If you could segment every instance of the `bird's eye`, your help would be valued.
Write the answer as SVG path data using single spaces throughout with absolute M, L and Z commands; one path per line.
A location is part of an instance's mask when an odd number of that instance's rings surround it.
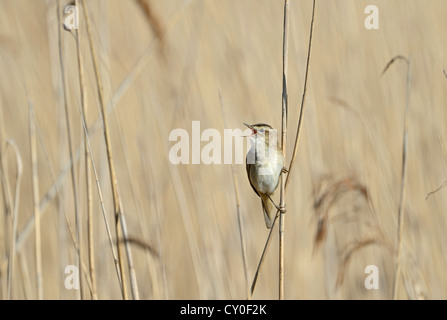
M 265 130 L 263 129 L 265 128 L 261 128 L 260 131 L 262 133 L 264 133 Z

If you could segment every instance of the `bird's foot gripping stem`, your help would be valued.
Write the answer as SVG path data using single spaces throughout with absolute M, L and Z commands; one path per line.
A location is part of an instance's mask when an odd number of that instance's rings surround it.
M 281 213 L 286 213 L 287 210 L 286 210 L 285 206 L 280 206 L 276 205 L 276 204 L 269 195 L 267 195 L 270 200 L 278 211 Z

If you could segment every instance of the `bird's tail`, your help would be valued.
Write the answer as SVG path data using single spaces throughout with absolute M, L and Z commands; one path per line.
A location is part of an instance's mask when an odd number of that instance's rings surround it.
M 276 208 L 272 201 L 271 201 L 267 195 L 263 194 L 261 194 L 262 206 L 265 220 L 266 226 L 269 230 L 272 227 L 275 217 L 277 209 Z M 273 194 L 269 196 L 273 199 Z

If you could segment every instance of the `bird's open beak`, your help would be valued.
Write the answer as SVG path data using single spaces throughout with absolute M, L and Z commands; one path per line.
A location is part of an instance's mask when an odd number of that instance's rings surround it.
M 245 137 L 252 136 L 257 134 L 257 130 L 253 128 L 254 127 L 245 123 L 243 123 L 243 124 L 252 130 L 252 134 L 247 136 L 243 136 Z

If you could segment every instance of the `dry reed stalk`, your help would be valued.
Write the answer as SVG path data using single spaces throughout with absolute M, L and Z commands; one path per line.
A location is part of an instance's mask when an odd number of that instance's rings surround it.
M 126 225 L 118 188 L 118 184 L 112 155 L 112 149 L 109 128 L 107 118 L 106 106 L 102 83 L 96 51 L 93 39 L 88 11 L 84 0 L 82 0 L 83 10 L 87 29 L 87 33 L 89 41 L 91 54 L 95 73 L 97 88 L 101 110 L 101 114 L 104 127 L 104 135 L 106 146 L 109 169 L 113 198 L 114 211 L 115 211 L 116 242 L 118 250 L 118 257 L 122 282 L 122 291 L 124 299 L 128 299 L 126 285 L 126 277 L 124 269 L 124 255 L 119 240 L 127 235 Z M 126 242 L 124 244 L 126 250 L 128 266 L 129 265 L 130 281 L 133 299 L 138 300 L 139 298 L 139 294 L 135 272 L 133 268 L 133 262 L 130 245 Z
M 8 259 L 6 251 L 7 238 L 8 226 L 7 217 L 10 211 L 10 197 L 7 196 L 7 193 L 5 188 L 9 188 L 5 181 L 5 172 L 4 163 L 2 153 L 2 145 L 4 133 L 3 112 L 4 109 L 1 100 L 0 103 L 0 181 L 1 191 L 0 200 L 2 200 L 3 207 L 4 211 L 4 219 L 0 219 L 0 240 L 2 236 L 4 237 L 0 243 L 0 256 L 4 256 Z M 7 286 L 3 285 L 3 281 L 0 281 L 0 299 L 4 299 L 7 295 Z M 0 274 L 4 274 L 4 269 L 6 269 L 9 261 L 4 261 L 4 263 L 0 263 Z
M 313 29 L 315 12 L 315 0 L 313 2 L 312 16 L 311 21 L 308 49 L 306 68 L 305 79 L 300 112 L 299 120 L 293 153 L 286 178 L 284 188 L 284 193 L 287 189 L 288 183 L 290 176 L 291 170 L 297 153 L 298 143 L 301 131 L 302 123 L 304 108 L 304 104 L 307 88 L 308 71 L 309 69 L 311 53 L 311 49 L 313 33 Z M 270 244 L 272 232 L 270 232 L 268 236 L 255 274 L 251 287 L 250 293 L 253 295 L 263 262 L 269 246 Z M 272 230 L 276 222 L 276 218 L 278 217 L 278 211 L 272 225 Z
M 263 264 L 267 252 L 270 245 L 274 228 L 273 228 L 276 221 L 278 217 L 278 215 L 276 215 L 272 225 L 272 228 L 270 228 L 269 234 L 262 253 L 261 256 L 255 275 L 250 288 L 250 300 L 253 295 L 256 287 L 257 281 L 261 271 L 261 268 Z
M 96 184 L 102 212 L 108 238 L 111 249 L 118 280 L 121 290 L 123 285 L 121 277 L 120 269 L 119 268 L 117 255 L 115 251 L 109 224 L 107 220 L 107 216 L 105 208 L 104 200 L 102 194 L 102 192 L 99 181 L 99 178 L 94 160 L 90 142 L 90 140 L 86 124 L 85 117 L 81 108 L 78 105 L 81 116 L 82 127 L 83 127 L 87 145 L 89 152 L 90 157 L 89 158 L 91 162 Z
M 9 296 L 9 277 L 10 271 L 9 266 L 11 262 L 10 260 L 11 258 L 8 252 L 8 248 L 12 247 L 10 241 L 11 237 L 10 235 L 11 231 L 10 224 L 11 226 L 10 220 L 12 220 L 11 197 L 10 187 L 7 182 L 5 176 L 7 169 L 5 169 L 5 164 L 1 163 L 2 167 L 0 170 L 0 176 L 2 180 L 2 195 L 4 214 L 0 222 L 0 237 L 2 238 L 0 244 L 0 256 L 6 257 L 0 263 L 0 278 L 1 276 L 0 285 L 0 299 L 4 299 Z M 4 274 L 7 274 L 6 281 L 6 285 L 2 284 L 5 279 Z M 0 160 L 2 158 L 0 154 Z
M 122 128 L 120 118 L 115 114 L 115 121 L 117 124 L 117 130 L 119 134 L 121 147 L 121 153 L 124 157 L 125 164 L 128 177 L 130 181 L 132 181 L 131 172 L 128 154 L 129 154 L 128 149 L 127 151 L 126 144 L 122 132 Z M 129 183 L 134 204 L 135 204 L 138 218 L 139 221 L 143 221 L 142 211 L 136 196 L 136 191 L 134 187 L 133 183 Z M 146 248 L 151 247 L 143 241 L 136 241 L 135 239 L 125 235 L 125 241 L 123 238 L 122 242 L 126 241 L 129 244 L 135 244 L 140 245 L 140 247 Z M 149 262 L 148 252 L 151 252 L 145 249 L 145 256 L 147 263 L 147 267 L 151 275 L 152 280 L 154 281 L 155 273 L 152 267 Z M 143 235 L 145 233 L 140 229 Z M 130 269 L 134 269 L 132 268 L 129 266 Z
M 14 196 L 14 202 L 11 198 L 10 188 L 10 184 L 6 174 L 4 163 L 5 160 L 0 151 L 0 158 L 2 171 L 1 175 L 2 179 L 5 201 L 7 196 L 9 198 L 8 202 L 12 205 L 10 209 L 11 215 L 11 227 L 12 231 L 10 241 L 10 245 L 8 258 L 7 279 L 7 298 L 9 301 L 12 297 L 12 285 L 14 268 L 15 256 L 15 248 L 17 231 L 18 213 L 20 194 L 21 181 L 23 170 L 23 166 L 21 157 L 17 146 L 14 141 L 8 139 L 6 142 L 5 154 L 9 145 L 13 149 L 16 160 L 16 180 Z
M 93 233 L 93 201 L 92 196 L 90 155 L 87 143 L 87 135 L 84 133 L 84 152 L 85 170 L 86 184 L 87 206 L 87 222 L 88 250 L 89 272 L 92 288 L 92 299 L 97 301 L 97 298 L 94 252 Z M 84 68 L 84 61 L 81 48 L 82 40 L 82 33 L 77 28 L 75 37 L 77 50 L 78 66 L 79 81 L 81 96 L 81 103 L 84 117 L 87 117 L 88 104 Z M 79 0 L 75 0 L 76 7 L 79 7 Z
M 35 250 L 36 272 L 36 278 L 37 298 L 41 301 L 44 297 L 43 285 L 42 276 L 42 259 L 41 236 L 40 214 L 39 205 L 39 182 L 38 178 L 37 155 L 36 137 L 34 120 L 34 115 L 32 103 L 29 100 L 29 124 L 30 146 L 31 157 L 32 171 L 32 191 L 33 199 L 35 230 Z
M 403 236 L 404 213 L 405 197 L 407 173 L 408 134 L 409 112 L 410 77 L 410 62 L 408 58 L 398 55 L 390 60 L 383 71 L 382 76 L 394 62 L 398 60 L 404 60 L 407 64 L 406 87 L 405 109 L 404 114 L 404 124 L 403 135 L 401 181 L 400 196 L 398 214 L 398 227 L 397 238 L 398 246 L 396 256 L 396 263 L 394 277 L 393 294 L 392 292 L 393 300 L 397 300 L 397 291 L 398 279 L 400 274 L 402 249 L 403 245 Z
M 114 93 L 107 106 L 107 114 L 109 114 L 116 106 L 119 100 L 130 86 L 133 81 L 140 73 L 149 60 L 150 55 L 154 48 L 155 41 L 152 42 L 141 56 L 126 78 L 122 82 Z M 46 209 L 51 200 L 57 195 L 59 194 L 59 188 L 63 185 L 66 176 L 71 170 L 75 162 L 79 159 L 80 153 L 80 146 L 78 146 L 74 155 L 62 168 L 56 179 L 54 179 L 52 186 L 46 191 L 39 203 L 39 209 L 42 216 L 46 213 Z M 15 249 L 15 254 L 18 254 L 29 236 L 34 227 L 34 214 L 30 217 L 18 234 Z M 168 27 L 165 31 L 164 36 L 169 32 L 179 19 L 186 8 L 190 3 L 190 1 L 184 3 L 172 16 Z M 100 118 L 89 128 L 88 133 L 91 136 L 95 134 L 101 126 L 102 119 Z M 73 232 L 71 232 L 71 237 L 74 242 Z M 31 290 L 24 289 L 25 293 Z M 59 22 L 60 26 L 60 17 L 57 15 Z M 99 180 L 96 181 L 99 188 Z M 81 270 L 85 270 L 84 264 Z M 120 276 L 118 276 L 121 285 L 121 281 Z M 115 262 L 117 258 L 114 256 Z M 57 6 L 60 3 L 56 2 Z M 100 203 L 103 207 L 103 202 Z M 65 216 L 67 222 L 67 217 Z M 112 246 L 112 251 L 114 250 Z
M 108 115 L 114 110 L 118 102 L 149 61 L 150 56 L 154 49 L 156 41 L 153 41 L 146 49 L 134 65 L 129 73 L 120 84 L 113 94 L 107 106 L 106 111 Z M 45 210 L 49 202 L 54 198 L 57 193 L 57 191 L 63 183 L 66 175 L 70 172 L 71 168 L 80 156 L 80 150 L 81 146 L 78 146 L 74 155 L 74 159 L 70 159 L 65 165 L 61 165 L 62 169 L 54 183 L 45 193 L 45 194 L 40 201 L 39 206 L 42 215 L 47 212 Z M 32 231 L 34 222 L 34 216 L 31 216 L 25 224 L 18 236 L 16 251 L 19 251 Z M 185 1 L 179 9 L 177 9 L 171 17 L 167 28 L 165 29 L 164 36 L 165 38 L 168 33 L 176 24 L 191 1 Z M 101 117 L 88 129 L 89 136 L 93 136 L 101 127 L 102 120 Z
M 154 296 L 158 296 L 158 284 L 156 283 L 158 280 L 158 276 L 157 272 L 153 266 L 150 262 L 149 253 L 158 258 L 161 257 L 156 250 L 150 245 L 145 242 L 145 240 L 140 240 L 133 237 L 127 236 L 125 241 L 130 244 L 136 245 L 144 249 L 145 256 L 152 283 L 152 285 Z M 122 150 L 121 151 L 125 161 L 127 174 L 130 180 L 132 180 L 131 172 L 130 163 L 128 155 L 129 154 L 123 134 L 120 118 L 115 114 L 115 122 L 116 120 Z M 130 187 L 133 201 L 137 209 L 136 209 L 139 222 L 140 221 L 144 221 L 144 219 L 140 203 L 136 196 L 136 191 L 133 183 L 130 183 Z M 144 233 L 140 223 L 140 230 L 143 235 Z
M 239 186 L 238 187 L 236 172 L 235 167 L 232 163 L 232 173 L 236 203 L 236 208 L 238 220 L 238 224 L 241 244 L 241 251 L 244 269 L 245 284 L 246 286 L 247 298 L 251 297 L 250 296 L 249 292 L 248 275 L 248 268 L 247 261 L 246 246 L 245 237 L 243 233 L 243 221 L 240 209 L 240 205 Z
M 0 262 L 0 278 L 1 276 L 0 284 L 0 299 L 4 300 L 3 299 L 8 296 L 8 279 L 6 279 L 6 287 L 3 283 L 4 277 L 1 275 L 9 274 L 8 266 L 10 263 L 10 256 L 8 256 L 8 244 L 11 244 L 7 241 L 11 238 L 9 235 L 10 228 L 9 227 L 11 223 L 8 220 L 8 216 L 12 220 L 12 214 L 11 195 L 10 186 L 6 177 L 6 172 L 8 172 L 4 158 L 2 155 L 1 144 L 0 146 L 0 176 L 2 188 L 2 195 L 4 214 L 0 221 L 0 237 L 3 237 L 0 242 L 0 256 L 5 257 L 5 261 Z M 3 140 L 1 130 L 0 132 L 0 145 Z
M 293 166 L 297 153 L 302 127 L 305 103 L 304 105 L 307 90 L 308 76 L 310 61 L 312 44 L 313 30 L 314 24 L 315 10 L 316 0 L 313 0 L 312 15 L 310 27 L 308 47 L 305 76 L 301 103 L 300 110 L 299 118 L 293 151 L 290 164 L 288 169 L 289 171 L 287 177 L 286 184 L 286 188 L 289 181 L 289 177 L 292 170 Z
M 37 122 L 35 121 L 34 123 L 36 127 L 36 132 L 38 136 L 41 147 L 45 157 L 46 162 L 48 165 L 51 176 L 53 180 L 53 184 L 59 185 L 55 183 L 56 180 L 54 170 L 50 162 L 49 156 L 49 152 L 48 152 L 41 134 L 41 131 Z M 78 252 L 78 243 L 77 245 L 75 234 L 72 227 L 66 212 L 66 210 L 62 210 L 66 225 L 68 229 L 70 237 L 73 243 L 75 251 Z M 90 278 L 89 280 L 87 269 L 83 261 L 81 265 L 82 267 L 82 274 L 86 277 L 89 290 L 92 292 L 92 288 Z M 57 198 L 61 208 L 65 208 L 63 198 L 59 189 L 56 189 Z M 41 203 L 39 203 L 39 207 L 41 212 L 41 219 L 43 215 Z M 14 250 L 17 252 L 18 250 Z
M 101 109 L 101 113 L 104 129 L 104 136 L 106 145 L 107 157 L 113 200 L 115 219 L 116 245 L 118 250 L 118 259 L 122 284 L 122 294 L 124 299 L 127 300 L 128 296 L 126 285 L 127 281 L 126 282 L 127 277 L 124 268 L 125 263 L 124 260 L 124 253 L 119 241 L 122 237 L 122 231 L 120 219 L 121 211 L 120 203 L 118 197 L 117 183 L 115 170 L 113 162 L 111 144 L 106 111 L 105 113 L 105 101 L 97 56 L 95 47 L 93 41 L 93 37 L 91 31 L 90 21 L 88 11 L 84 0 L 82 0 L 82 4 L 89 42 L 96 80 L 97 90 Z
M 58 26 L 58 40 L 60 67 L 62 86 L 62 93 L 64 100 L 65 119 L 66 125 L 68 145 L 69 155 L 71 162 L 74 163 L 74 157 L 72 141 L 70 120 L 69 117 L 68 98 L 67 95 L 68 89 L 64 62 L 64 58 L 62 46 L 62 34 L 61 30 L 62 28 L 61 19 L 60 15 L 62 14 L 60 10 L 60 6 L 61 0 L 57 0 L 56 12 L 57 16 Z M 80 243 L 81 239 L 81 219 L 80 214 L 78 209 L 77 196 L 76 173 L 76 168 L 74 165 L 70 167 L 74 206 L 76 226 L 76 239 L 78 243 L 77 260 L 77 264 L 80 270 L 82 265 L 81 247 Z M 79 298 L 82 299 L 83 297 L 83 288 L 82 277 L 80 277 L 80 283 Z
M 50 63 L 51 76 L 54 95 L 54 100 L 56 108 L 57 129 L 54 130 L 57 134 L 58 147 L 59 151 L 65 150 L 66 146 L 66 139 L 64 136 L 66 131 L 64 123 L 63 109 L 62 84 L 60 77 L 60 66 L 56 63 Z M 57 1 L 51 0 L 45 0 L 47 20 L 46 18 L 47 26 L 48 48 L 50 61 L 58 61 L 59 57 L 58 46 L 58 30 L 57 17 L 55 16 Z M 67 248 L 67 233 L 66 226 L 64 223 L 65 208 L 62 207 L 62 203 L 56 199 L 56 204 L 58 211 L 58 230 L 57 234 L 58 238 L 57 243 L 60 269 L 59 276 L 61 280 L 64 275 L 64 270 L 63 266 L 69 265 L 68 258 L 69 251 Z M 61 168 L 65 163 L 65 152 L 58 152 L 58 161 Z M 69 298 L 70 291 L 62 289 L 60 299 L 65 300 Z M 45 216 L 45 211 L 41 211 L 41 216 Z M 59 190 L 63 191 L 63 187 Z M 53 176 L 54 178 L 54 172 L 52 172 Z M 63 193 L 61 192 L 58 196 Z
M 0 220 L 0 256 L 5 257 L 5 261 L 0 262 L 0 299 L 5 299 L 8 295 L 8 276 L 6 279 L 6 285 L 2 284 L 5 278 L 2 275 L 6 274 L 9 275 L 8 265 L 10 264 L 10 256 L 8 256 L 8 245 L 10 248 L 10 243 L 7 241 L 11 238 L 9 234 L 10 232 L 10 221 L 8 220 L 8 216 L 12 221 L 12 214 L 11 195 L 10 186 L 6 177 L 6 172 L 8 172 L 4 158 L 2 155 L 2 147 L 1 143 L 3 140 L 3 136 L 1 128 L 0 131 L 0 174 L 2 195 L 1 199 L 3 204 L 4 214 Z M 1 123 L 0 127 L 4 128 Z M 0 114 L 0 120 L 2 119 Z
M 124 246 L 126 251 L 128 267 L 129 271 L 131 288 L 134 300 L 139 300 L 139 294 L 138 285 L 133 259 L 130 243 L 127 240 L 129 237 L 125 215 L 121 212 L 120 219 L 123 237 L 124 242 L 125 240 Z M 120 206 L 122 209 L 122 204 L 120 196 L 118 194 Z
M 289 19 L 290 5 L 289 0 L 284 0 L 284 15 L 283 38 L 283 82 L 282 105 L 282 135 L 281 133 L 282 140 L 281 145 L 285 164 L 286 158 L 287 123 L 288 103 L 287 81 L 288 71 L 288 49 L 289 27 Z M 285 217 L 285 210 L 281 210 L 279 218 L 279 291 L 279 299 L 284 300 L 284 239 Z M 281 176 L 280 195 L 280 208 L 285 208 L 286 205 L 285 200 L 285 172 L 282 172 Z

